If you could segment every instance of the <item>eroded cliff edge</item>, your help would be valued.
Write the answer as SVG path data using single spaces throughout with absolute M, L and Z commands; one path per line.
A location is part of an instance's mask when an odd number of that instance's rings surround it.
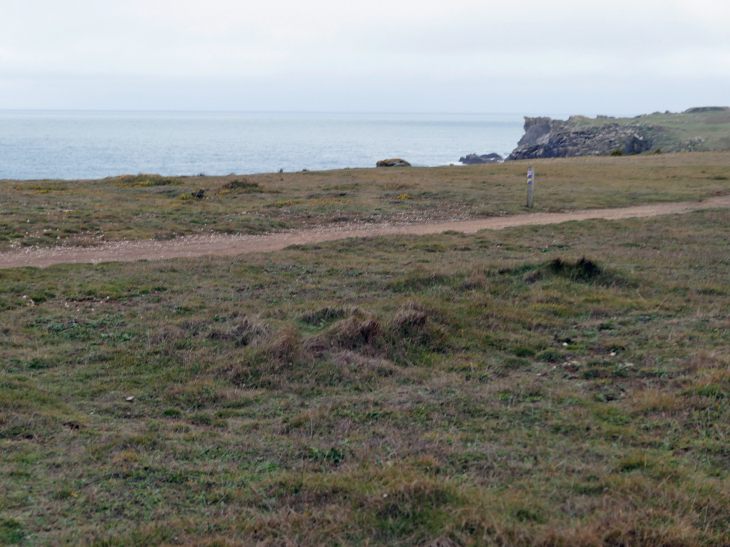
M 702 107 L 690 109 L 682 113 L 658 112 L 633 118 L 616 118 L 601 116 L 593 119 L 582 116 L 573 116 L 564 121 L 545 117 L 525 117 L 525 133 L 506 161 L 516 160 L 581 156 L 630 155 L 661 151 L 666 152 L 725 149 L 730 148 L 730 107 Z

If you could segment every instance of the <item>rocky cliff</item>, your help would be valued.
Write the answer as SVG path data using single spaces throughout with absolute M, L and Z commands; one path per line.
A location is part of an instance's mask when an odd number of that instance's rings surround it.
M 607 155 L 619 152 L 626 155 L 652 152 L 705 151 L 730 148 L 730 107 L 693 107 L 681 113 L 657 112 L 636 116 L 632 118 L 614 118 L 607 116 L 588 117 L 574 116 L 565 121 L 542 117 L 525 117 L 525 134 L 507 160 L 599 155 Z
M 525 135 L 518 141 L 518 146 L 506 160 L 583 156 L 595 156 L 608 155 L 619 149 L 622 154 L 642 153 L 652 148 L 652 133 L 645 126 L 624 125 L 617 123 L 608 123 L 598 126 L 580 123 L 586 118 L 576 116 L 564 121 L 543 117 L 532 118 L 525 117 Z

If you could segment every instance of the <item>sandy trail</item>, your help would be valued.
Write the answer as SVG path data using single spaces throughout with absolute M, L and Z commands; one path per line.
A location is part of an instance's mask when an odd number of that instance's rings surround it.
M 0 253 L 0 268 L 10 268 L 30 266 L 45 267 L 62 263 L 96 263 L 114 261 L 156 260 L 180 257 L 196 257 L 206 255 L 217 255 L 228 256 L 246 253 L 277 251 L 291 245 L 316 243 L 354 237 L 368 237 L 390 235 L 421 235 L 439 233 L 449 230 L 471 233 L 486 229 L 496 230 L 525 225 L 546 225 L 580 220 L 642 218 L 671 214 L 680 214 L 705 209 L 730 207 L 730 195 L 705 199 L 699 202 L 677 202 L 609 209 L 596 209 L 562 213 L 536 213 L 462 221 L 452 221 L 398 225 L 390 224 L 356 225 L 352 224 L 253 236 L 212 235 L 208 236 L 190 236 L 164 241 L 149 240 L 113 242 L 91 247 L 28 248 L 23 250 Z

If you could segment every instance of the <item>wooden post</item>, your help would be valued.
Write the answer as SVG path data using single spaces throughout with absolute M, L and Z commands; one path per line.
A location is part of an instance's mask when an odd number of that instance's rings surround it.
M 532 209 L 534 202 L 534 186 L 535 184 L 534 167 L 530 166 L 528 170 L 527 177 L 527 207 Z

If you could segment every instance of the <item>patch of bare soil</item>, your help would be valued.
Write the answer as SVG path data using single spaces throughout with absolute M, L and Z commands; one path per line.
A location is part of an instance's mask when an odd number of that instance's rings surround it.
M 462 221 L 447 221 L 431 223 L 403 224 L 379 224 L 366 226 L 349 224 L 306 230 L 300 230 L 255 236 L 238 236 L 220 235 L 184 237 L 164 241 L 148 240 L 115 242 L 93 247 L 30 248 L 19 251 L 0 253 L 0 268 L 10 268 L 31 266 L 44 267 L 62 263 L 96 263 L 114 261 L 156 260 L 180 257 L 195 257 L 205 255 L 218 255 L 229 256 L 247 253 L 278 251 L 292 245 L 310 244 L 353 237 L 367 237 L 391 235 L 423 235 L 443 232 L 449 230 L 471 233 L 486 229 L 493 230 L 526 225 L 544 225 L 595 219 L 608 219 L 643 218 L 671 214 L 680 214 L 699 210 L 730 207 L 730 196 L 720 196 L 697 202 L 678 202 L 610 209 L 596 209 L 562 213 L 536 213 Z

